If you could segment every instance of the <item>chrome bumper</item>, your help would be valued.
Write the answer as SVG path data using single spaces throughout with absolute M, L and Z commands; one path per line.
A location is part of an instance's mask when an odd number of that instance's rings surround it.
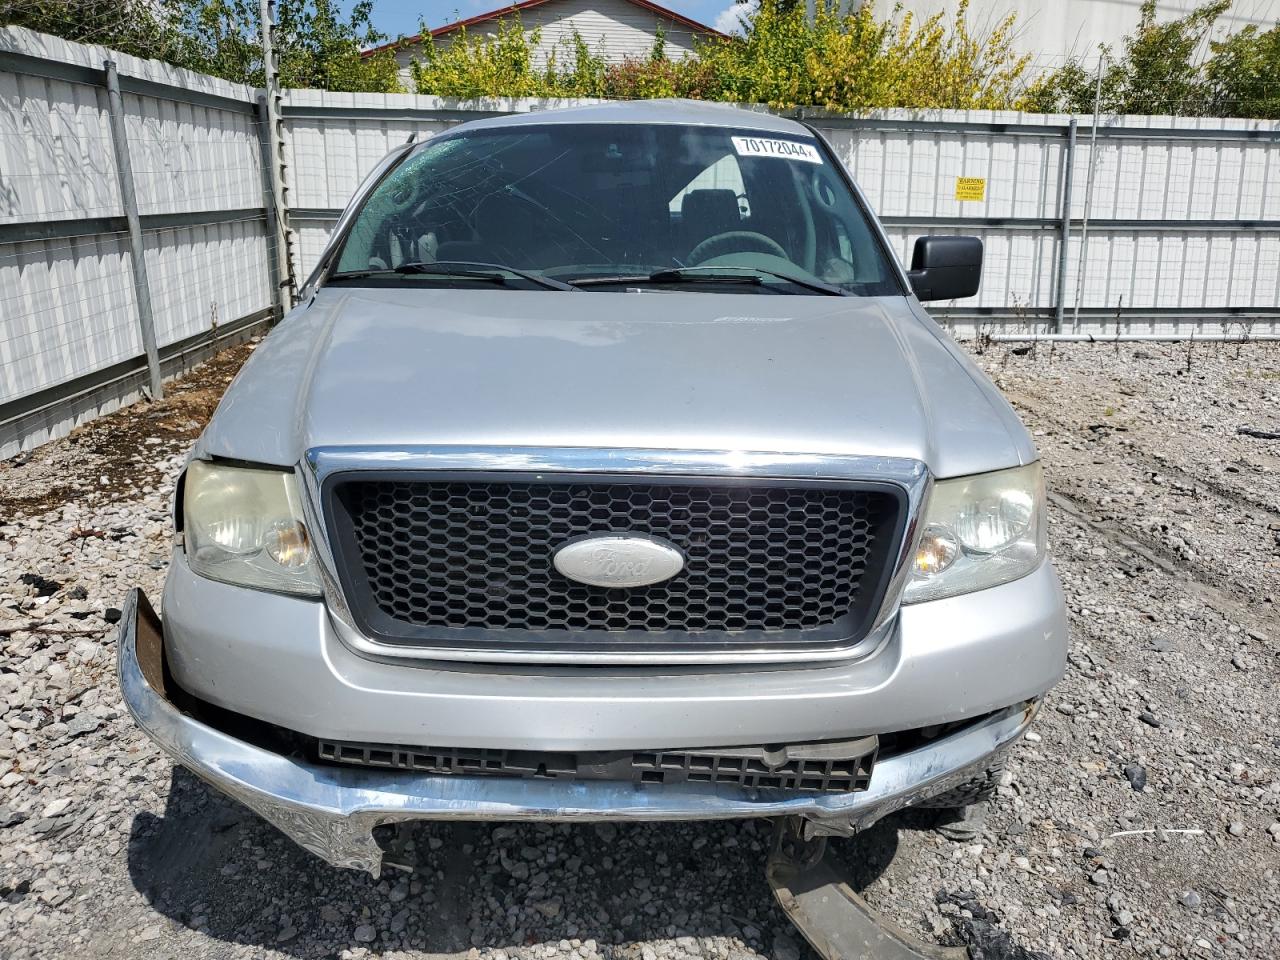
M 162 625 L 139 589 L 133 589 L 124 604 L 118 643 L 118 672 L 124 700 L 136 723 L 173 759 L 220 790 L 248 806 L 303 847 L 333 865 L 379 874 L 383 854 L 371 833 L 378 824 L 430 819 L 487 820 L 694 820 L 795 816 L 830 825 L 838 832 L 864 828 L 888 814 L 965 781 L 1023 733 L 1035 713 L 1031 706 L 1012 708 L 982 723 L 919 750 L 881 760 L 875 767 L 869 789 L 859 793 L 823 795 L 688 784 L 661 787 L 599 781 L 522 780 L 513 778 L 442 776 L 307 764 L 245 743 L 180 712 L 166 696 Z

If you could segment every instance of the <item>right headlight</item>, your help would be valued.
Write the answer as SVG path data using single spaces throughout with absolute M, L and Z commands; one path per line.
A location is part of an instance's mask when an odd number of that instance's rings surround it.
M 301 501 L 293 473 L 286 470 L 253 468 L 195 460 L 188 465 L 184 483 L 184 542 L 189 564 L 194 573 L 230 584 L 308 596 L 319 596 L 320 586 L 311 542 L 303 518 Z
M 936 482 L 926 510 L 923 531 L 914 559 L 912 576 L 903 594 L 903 603 L 928 601 L 979 590 L 1012 581 L 1037 569 L 1046 553 L 1045 494 L 1042 465 L 1038 462 L 1026 466 Z

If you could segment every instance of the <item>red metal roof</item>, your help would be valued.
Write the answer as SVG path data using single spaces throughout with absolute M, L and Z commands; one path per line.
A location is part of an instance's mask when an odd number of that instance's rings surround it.
M 430 30 L 428 35 L 433 38 L 440 37 L 461 29 L 500 18 L 551 2 L 556 0 L 520 0 L 507 6 Z M 713 28 L 648 0 L 624 0 L 634 5 L 705 35 L 723 37 L 728 36 Z M 388 49 L 398 49 L 420 43 L 425 39 L 424 34 L 415 34 L 362 51 L 361 55 L 366 57 Z

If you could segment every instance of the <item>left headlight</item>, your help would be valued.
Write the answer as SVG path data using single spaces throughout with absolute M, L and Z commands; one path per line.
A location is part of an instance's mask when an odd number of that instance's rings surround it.
M 903 603 L 922 602 L 979 590 L 1012 581 L 1037 569 L 1046 553 L 1044 476 L 1040 462 L 1027 466 L 935 482 L 925 516 L 924 527 L 914 560 L 913 574 L 903 594 Z
M 291 472 L 230 466 L 197 460 L 188 465 L 184 487 L 183 522 L 185 548 L 191 570 L 206 577 L 236 585 L 303 595 L 319 595 L 320 589 L 311 541 L 305 525 L 295 478 Z

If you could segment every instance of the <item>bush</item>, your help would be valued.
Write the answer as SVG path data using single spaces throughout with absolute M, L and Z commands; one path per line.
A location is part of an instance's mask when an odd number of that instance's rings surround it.
M 1249 26 L 1221 42 L 1213 44 L 1213 55 L 1205 66 L 1204 73 L 1209 99 L 1209 112 L 1216 116 L 1280 119 L 1280 24 L 1264 32 L 1253 26 Z
M 1092 113 L 1097 74 L 1077 58 L 1031 82 L 1029 58 L 1015 53 L 1010 43 L 1016 23 L 1012 15 L 985 33 L 974 33 L 968 19 L 969 1 L 961 0 L 952 19 L 939 13 L 920 22 L 896 6 L 888 19 L 878 18 L 873 0 L 840 14 L 836 0 L 817 0 L 816 20 L 810 24 L 799 0 L 762 0 L 745 18 L 745 36 L 700 40 L 694 57 L 671 59 L 660 29 L 648 57 L 610 64 L 580 36 L 543 52 L 541 31 L 524 32 L 517 15 L 503 19 L 493 37 L 457 31 L 446 44 L 426 41 L 411 68 L 415 91 L 453 97 L 596 97 L 621 99 L 675 97 L 860 111 L 884 107 L 986 109 Z M 1280 24 L 1266 31 L 1252 26 L 1217 42 L 1208 37 L 1230 2 L 1213 0 L 1172 21 L 1158 22 L 1156 0 L 1143 0 L 1138 28 L 1123 40 L 1122 54 L 1105 62 L 1099 108 L 1109 114 L 1167 114 L 1280 119 Z M 98 44 L 256 86 L 264 82 L 254 0 L 0 0 L 0 25 L 13 23 L 81 42 Z M 401 88 L 393 51 L 363 57 L 360 50 L 385 39 L 372 28 L 372 0 L 355 0 L 344 18 L 340 0 L 278 0 L 277 48 L 282 86 L 396 93 Z
M 1209 2 L 1172 21 L 1156 22 L 1156 0 L 1144 0 L 1137 30 L 1123 40 L 1123 54 L 1104 63 L 1099 89 L 1097 73 L 1075 60 L 1033 82 L 1017 105 L 1028 111 L 1092 113 L 1096 91 L 1100 93 L 1098 107 L 1103 113 L 1280 118 L 1280 25 L 1262 33 L 1252 25 L 1221 41 L 1208 41 L 1215 23 L 1230 7 L 1228 0 Z
M 493 37 L 478 37 L 459 30 L 448 44 L 425 43 L 422 57 L 411 66 L 417 92 L 462 97 L 501 96 L 646 98 L 671 96 L 769 104 L 776 107 L 819 106 L 835 110 L 855 110 L 879 107 L 1009 108 L 1023 86 L 1029 58 L 1016 55 L 1011 48 L 1012 15 L 984 37 L 971 32 L 967 19 L 968 0 L 962 0 L 949 27 L 941 13 L 917 24 L 909 13 L 897 20 L 879 21 L 870 2 L 842 15 L 835 4 L 820 2 L 815 23 L 808 23 L 803 5 L 782 0 L 762 0 L 742 38 L 711 38 L 698 43 L 695 56 L 679 60 L 668 59 L 661 35 L 648 58 L 608 64 L 576 34 L 563 50 L 551 50 L 544 66 L 537 66 L 541 31 L 524 32 L 517 16 L 504 19 Z
M 803 4 L 763 0 L 741 41 L 723 41 L 700 48 L 701 59 L 710 65 L 718 99 L 766 103 L 776 107 L 818 106 L 834 110 L 862 110 L 880 107 L 995 109 L 1008 108 L 1023 85 L 1030 57 L 1015 55 L 1010 43 L 1015 18 L 1011 15 L 986 35 L 974 35 L 967 20 L 968 0 L 961 0 L 949 25 L 940 12 L 918 24 L 909 12 L 891 20 L 878 20 L 871 2 L 839 15 L 836 4 L 819 3 L 815 22 L 808 23 Z

